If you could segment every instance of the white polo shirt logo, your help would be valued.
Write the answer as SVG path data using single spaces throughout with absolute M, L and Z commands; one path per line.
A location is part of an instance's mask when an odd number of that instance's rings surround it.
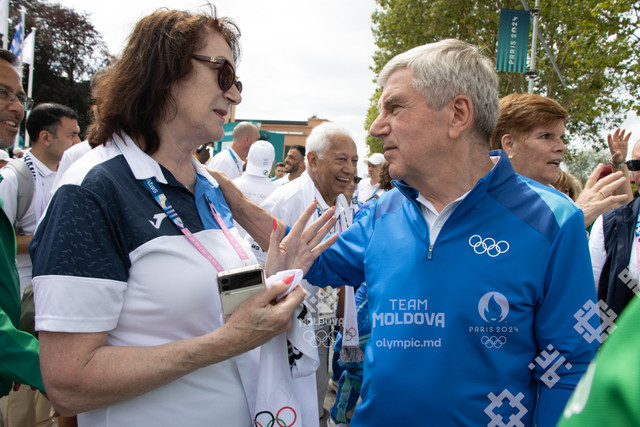
M 159 213 L 153 216 L 154 220 L 149 220 L 149 224 L 150 223 L 157 229 L 159 229 L 163 220 L 163 219 L 167 217 L 166 213 Z

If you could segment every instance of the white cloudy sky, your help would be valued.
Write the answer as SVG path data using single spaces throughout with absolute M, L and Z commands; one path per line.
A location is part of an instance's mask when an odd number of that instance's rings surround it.
M 243 55 L 237 71 L 244 84 L 243 100 L 237 109 L 236 118 L 278 120 L 305 120 L 313 115 L 330 120 L 348 128 L 357 142 L 360 158 L 368 155 L 364 140 L 366 133 L 363 126 L 369 99 L 375 87 L 370 68 L 375 47 L 371 30 L 371 14 L 375 7 L 375 0 L 210 0 L 217 6 L 219 16 L 230 16 L 240 25 Z M 185 0 L 180 2 L 164 0 L 52 0 L 81 12 L 87 12 L 96 29 L 100 31 L 111 52 L 118 55 L 133 26 L 140 18 L 161 7 L 197 10 L 206 0 Z M 640 120 L 633 115 L 621 126 L 632 132 L 631 142 L 640 139 Z
M 368 154 L 364 142 L 366 135 L 363 125 L 370 97 L 374 90 L 373 73 L 370 68 L 375 47 L 371 30 L 371 14 L 375 7 L 375 0 L 213 0 L 220 16 L 229 16 L 237 22 L 241 31 L 242 57 L 237 71 L 244 85 L 243 100 L 236 110 L 236 118 L 280 120 L 305 120 L 313 115 L 330 120 L 349 129 L 358 145 L 359 156 L 363 158 Z M 181 2 L 160 0 L 54 0 L 62 5 L 90 14 L 90 20 L 101 33 L 112 54 L 119 54 L 135 23 L 142 17 L 161 7 L 197 10 L 205 0 L 186 0 Z

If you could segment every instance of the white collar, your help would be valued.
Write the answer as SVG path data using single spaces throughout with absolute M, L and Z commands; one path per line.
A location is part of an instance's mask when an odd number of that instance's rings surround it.
M 51 170 L 47 166 L 38 159 L 31 151 L 31 148 L 23 155 L 27 157 L 25 159 L 31 160 L 38 174 L 44 177 L 46 177 L 56 172 Z
M 114 133 L 110 141 L 113 145 L 123 156 L 129 167 L 137 180 L 144 180 L 150 178 L 154 178 L 160 183 L 167 184 L 168 182 L 161 170 L 160 164 L 147 154 L 142 151 L 138 146 L 128 135 L 124 134 L 124 139 Z M 214 187 L 218 187 L 217 181 L 209 174 L 207 170 L 195 157 L 191 157 L 191 161 L 195 168 L 197 174 L 202 175 L 208 179 Z
M 301 190 L 304 196 L 304 200 L 309 200 L 309 204 L 314 199 L 318 199 L 318 206 L 322 212 L 323 212 L 330 207 L 326 201 L 323 198 L 320 192 L 316 187 L 312 179 L 306 170 L 297 178 L 301 180 Z M 345 229 L 351 225 L 352 217 L 352 212 L 349 208 L 347 201 L 343 194 L 339 194 L 336 199 L 335 204 L 335 214 L 342 222 L 342 228 Z

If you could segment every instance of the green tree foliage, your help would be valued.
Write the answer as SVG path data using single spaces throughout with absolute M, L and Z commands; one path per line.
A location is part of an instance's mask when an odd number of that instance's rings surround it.
M 35 58 L 32 96 L 36 104 L 47 102 L 57 102 L 73 108 L 80 116 L 79 124 L 83 132 L 91 121 L 90 110 L 91 101 L 90 86 L 90 79 L 96 71 L 107 63 L 109 57 L 106 45 L 100 34 L 92 25 L 88 16 L 57 4 L 39 0 L 10 0 L 10 14 L 9 35 L 13 38 L 14 28 L 18 21 L 20 7 L 25 6 L 26 13 L 25 38 L 34 26 L 36 30 Z M 28 66 L 25 66 L 24 86 L 26 91 Z
M 535 92 L 558 100 L 570 112 L 570 121 L 567 126 L 570 142 L 581 141 L 597 149 L 603 149 L 605 142 L 599 135 L 616 128 L 632 110 L 640 115 L 640 105 L 636 101 L 640 94 L 639 33 L 640 2 L 628 0 L 562 0 L 556 1 L 542 0 L 539 15 L 539 28 L 547 43 L 568 87 L 563 87 L 542 45 L 537 42 L 537 75 L 535 81 Z M 373 71 L 378 74 L 386 62 L 397 54 L 416 46 L 446 38 L 457 38 L 481 46 L 487 55 L 495 60 L 496 56 L 500 8 L 523 10 L 521 2 L 517 0 L 489 1 L 455 0 L 377 0 L 378 8 L 372 15 L 374 37 L 378 48 L 374 55 Z M 515 92 L 522 93 L 527 91 L 528 82 L 523 74 L 500 72 L 500 97 Z M 376 92 L 372 96 L 365 124 L 367 130 L 377 115 L 377 104 L 380 93 Z M 380 151 L 380 142 L 369 136 L 367 142 L 372 152 Z M 533 8 L 533 0 L 529 0 L 529 7 Z
M 611 156 L 608 150 L 598 151 L 592 147 L 582 149 L 578 149 L 566 154 L 563 160 L 570 172 L 580 179 L 583 185 L 599 163 L 608 164 Z

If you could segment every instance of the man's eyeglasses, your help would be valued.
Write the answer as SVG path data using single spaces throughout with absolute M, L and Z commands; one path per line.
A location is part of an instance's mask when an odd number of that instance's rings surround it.
M 235 85 L 239 92 L 242 92 L 242 83 L 238 80 L 236 80 L 235 70 L 229 61 L 223 57 L 217 57 L 215 58 L 196 54 L 192 54 L 192 57 L 197 60 L 209 63 L 214 69 L 218 69 L 218 83 L 221 90 L 225 92 L 229 90 L 233 84 Z
M 640 171 L 640 160 L 628 160 L 630 161 L 626 161 L 625 163 L 630 171 Z
M 362 179 L 361 177 L 355 176 L 354 179 L 353 178 L 355 184 L 359 184 L 359 183 Z
M 4 101 L 10 104 L 14 102 L 17 99 L 27 112 L 29 110 L 33 107 L 34 100 L 24 95 L 20 95 L 4 87 L 0 87 L 0 100 Z

